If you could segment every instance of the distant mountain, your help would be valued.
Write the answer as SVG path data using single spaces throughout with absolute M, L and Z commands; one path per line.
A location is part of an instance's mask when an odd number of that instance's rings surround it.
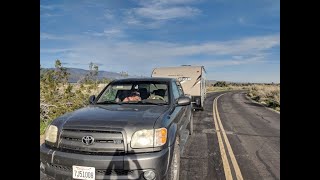
M 86 74 L 89 74 L 89 70 L 87 70 L 76 68 L 67 68 L 67 72 L 70 73 L 69 78 L 69 82 L 71 83 L 75 83 L 80 79 L 86 76 Z M 98 80 L 102 80 L 104 78 L 114 80 L 112 79 L 117 79 L 126 78 L 120 75 L 122 74 L 115 72 L 103 71 L 99 71 L 97 76 Z M 42 72 L 39 73 L 42 73 L 47 70 L 53 69 L 55 68 L 43 68 Z M 133 76 L 129 75 L 128 78 L 138 77 L 142 77 L 140 76 Z

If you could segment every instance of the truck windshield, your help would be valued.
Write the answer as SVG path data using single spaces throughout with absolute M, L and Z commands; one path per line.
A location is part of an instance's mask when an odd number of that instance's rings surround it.
M 143 104 L 162 105 L 169 104 L 169 98 L 168 87 L 167 83 L 151 82 L 142 82 L 133 82 L 115 83 L 111 84 L 102 92 L 100 96 L 98 96 L 97 104 Z

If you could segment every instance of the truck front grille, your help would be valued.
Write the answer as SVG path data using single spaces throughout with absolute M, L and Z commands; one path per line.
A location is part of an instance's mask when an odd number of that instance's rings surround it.
M 64 129 L 61 134 L 59 141 L 59 149 L 62 151 L 69 151 L 74 153 L 87 154 L 105 154 L 103 153 L 112 154 L 120 154 L 124 152 L 125 151 L 123 137 L 122 133 L 117 131 L 103 131 L 87 130 L 65 129 Z M 86 145 L 82 140 L 82 138 L 86 136 L 90 136 L 94 138 L 94 142 L 90 145 Z
M 107 175 L 129 175 L 133 173 L 133 171 L 131 170 L 96 170 L 96 174 Z
M 50 167 L 55 169 L 60 170 L 71 172 L 72 171 L 72 167 L 70 167 L 54 164 L 49 164 Z

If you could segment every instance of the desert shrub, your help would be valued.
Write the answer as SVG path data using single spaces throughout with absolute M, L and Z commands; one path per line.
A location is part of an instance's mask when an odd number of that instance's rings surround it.
M 98 70 L 98 66 L 94 65 L 90 62 L 90 73 L 76 84 L 72 84 L 68 82 L 69 73 L 67 73 L 67 69 L 63 67 L 59 59 L 55 61 L 55 70 L 47 70 L 41 74 L 40 79 L 40 134 L 43 134 L 48 124 L 53 120 L 59 116 L 68 112 L 70 112 L 85 106 L 89 104 L 88 100 L 89 96 L 93 94 L 97 95 L 97 93 L 104 87 L 99 87 L 99 83 L 96 78 Z
M 217 81 L 214 85 L 214 87 L 226 87 L 227 85 L 228 84 L 224 81 Z
M 271 84 L 269 85 L 255 85 L 249 86 L 249 91 L 248 96 L 252 98 L 254 100 L 263 104 L 264 104 L 269 107 L 273 108 L 277 110 L 280 110 L 280 85 L 275 85 Z
M 217 92 L 222 91 L 239 90 L 247 90 L 248 88 L 249 87 L 244 85 L 232 83 L 228 84 L 222 83 L 225 81 L 217 81 L 219 82 L 223 82 L 216 85 L 216 84 L 212 86 L 207 86 L 207 92 Z

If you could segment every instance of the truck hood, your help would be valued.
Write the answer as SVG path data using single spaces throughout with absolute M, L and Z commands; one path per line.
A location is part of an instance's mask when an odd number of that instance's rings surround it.
M 120 105 L 91 105 L 87 107 L 78 110 L 71 113 L 65 120 L 62 127 L 64 129 L 76 129 L 80 128 L 101 129 L 120 129 L 124 130 L 128 133 L 132 131 L 134 132 L 141 129 L 152 129 L 157 119 L 168 109 L 167 105 L 160 106 L 152 105 L 137 105 L 124 104 Z

